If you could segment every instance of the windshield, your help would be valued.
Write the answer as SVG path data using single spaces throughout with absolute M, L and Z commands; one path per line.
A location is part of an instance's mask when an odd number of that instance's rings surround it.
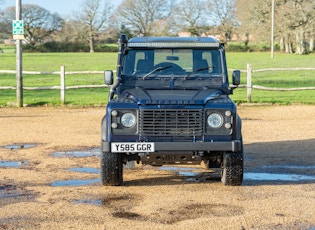
M 123 75 L 139 77 L 142 77 L 144 80 L 153 76 L 161 76 L 177 75 L 185 78 L 196 77 L 208 77 L 215 76 L 217 77 L 222 74 L 222 67 L 220 51 L 216 49 L 150 49 L 132 49 L 125 52 L 123 68 Z

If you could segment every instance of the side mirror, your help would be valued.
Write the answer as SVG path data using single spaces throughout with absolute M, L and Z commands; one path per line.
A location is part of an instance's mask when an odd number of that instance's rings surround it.
M 234 70 L 232 76 L 232 82 L 233 80 L 232 84 L 235 85 L 239 85 L 240 83 L 240 70 Z
M 104 73 L 104 80 L 106 85 L 112 85 L 113 83 L 113 71 L 111 70 L 106 70 Z

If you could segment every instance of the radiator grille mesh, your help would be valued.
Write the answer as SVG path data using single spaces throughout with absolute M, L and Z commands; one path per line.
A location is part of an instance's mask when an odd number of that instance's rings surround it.
M 203 114 L 202 110 L 140 110 L 140 134 L 144 135 L 157 136 L 198 136 L 203 134 Z

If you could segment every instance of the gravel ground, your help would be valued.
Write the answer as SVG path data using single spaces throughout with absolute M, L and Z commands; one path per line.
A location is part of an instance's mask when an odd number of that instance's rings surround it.
M 239 112 L 243 120 L 243 137 L 245 146 L 245 179 L 242 187 L 226 187 L 222 185 L 218 176 L 198 166 L 194 167 L 165 167 L 159 168 L 137 165 L 135 169 L 124 169 L 124 187 L 102 187 L 99 177 L 99 160 L 100 124 L 105 108 L 30 108 L 0 108 L 0 229 L 296 229 L 315 230 L 315 118 L 315 106 L 293 105 L 295 106 L 239 106 Z

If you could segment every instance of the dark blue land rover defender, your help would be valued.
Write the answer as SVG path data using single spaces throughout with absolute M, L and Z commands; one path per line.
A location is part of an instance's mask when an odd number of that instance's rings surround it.
M 157 166 L 165 164 L 200 164 L 203 160 L 209 168 L 221 168 L 221 180 L 224 185 L 241 185 L 243 180 L 243 147 L 241 129 L 241 120 L 237 113 L 236 105 L 229 97 L 240 82 L 240 71 L 235 70 L 232 77 L 233 85 L 229 86 L 224 47 L 217 39 L 210 37 L 139 37 L 128 40 L 125 35 L 121 35 L 119 41 L 119 48 L 116 80 L 114 81 L 113 71 L 105 71 L 105 83 L 111 87 L 106 113 L 102 121 L 101 154 L 101 177 L 103 185 L 121 185 L 123 181 L 123 165 L 130 161 Z

